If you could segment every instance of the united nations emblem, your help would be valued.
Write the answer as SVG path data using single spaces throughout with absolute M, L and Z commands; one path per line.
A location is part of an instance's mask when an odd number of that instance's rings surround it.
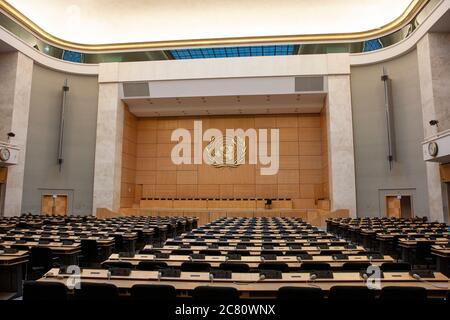
M 225 167 L 236 167 L 240 165 L 245 163 L 246 151 L 246 147 L 245 140 L 237 136 L 233 137 L 225 136 L 221 136 L 219 137 L 213 137 L 209 143 L 205 148 L 205 153 L 208 164 L 218 168 Z

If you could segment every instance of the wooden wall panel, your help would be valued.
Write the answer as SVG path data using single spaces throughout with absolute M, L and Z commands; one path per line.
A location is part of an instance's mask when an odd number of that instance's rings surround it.
M 328 159 L 326 142 L 326 120 L 324 114 L 316 114 L 261 116 L 229 116 L 189 118 L 136 118 L 127 111 L 124 133 L 123 182 L 124 188 L 133 183 L 136 187 L 130 192 L 122 192 L 122 196 L 127 199 L 125 203 L 137 205 L 137 192 L 144 198 L 292 198 L 294 208 L 315 208 L 319 199 L 328 198 Z M 245 130 L 249 128 L 280 128 L 280 165 L 278 174 L 271 176 L 260 176 L 261 164 L 253 165 L 247 164 L 234 168 L 217 168 L 204 164 L 199 165 L 191 164 L 174 165 L 171 160 L 171 152 L 176 143 L 171 141 L 171 134 L 174 129 L 181 128 L 189 129 L 193 136 L 193 120 L 202 120 L 203 132 L 210 127 L 222 130 L 224 134 L 226 128 L 241 128 Z
M 122 171 L 121 182 L 122 180 L 121 189 L 121 208 L 131 208 L 136 201 L 136 196 L 135 192 L 136 188 L 136 167 L 137 163 L 136 160 L 138 135 L 137 124 L 137 118 L 131 113 L 129 111 L 128 107 L 125 107 L 124 114 L 123 140 L 122 149 Z

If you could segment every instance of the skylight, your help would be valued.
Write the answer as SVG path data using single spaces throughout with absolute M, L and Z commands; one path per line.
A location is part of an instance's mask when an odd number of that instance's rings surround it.
M 233 47 L 210 48 L 188 49 L 169 50 L 174 59 L 188 59 L 211 58 L 239 57 L 260 56 L 276 56 L 291 55 L 295 54 L 295 45 L 273 45 L 271 46 L 255 46 Z

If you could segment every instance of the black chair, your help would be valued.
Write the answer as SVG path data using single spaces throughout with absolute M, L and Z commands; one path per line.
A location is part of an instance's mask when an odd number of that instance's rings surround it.
M 108 283 L 94 283 L 80 282 L 80 289 L 75 289 L 75 299 L 85 301 L 114 301 L 118 299 L 118 290 L 116 286 L 112 284 Z
M 153 255 L 157 253 L 161 253 L 161 251 L 156 249 L 143 249 L 139 251 L 139 254 L 144 254 Z
M 184 249 L 175 249 L 177 250 L 172 250 L 171 254 L 174 255 L 189 255 L 193 253 L 193 251 L 192 250 Z
M 30 251 L 31 257 L 31 261 L 30 266 L 32 279 L 39 278 L 47 272 L 53 267 L 56 266 L 57 259 L 53 257 L 51 249 L 46 247 L 32 247 Z
M 300 270 L 308 271 L 331 270 L 331 268 L 330 264 L 326 263 L 305 262 L 304 262 L 303 262 L 300 267 Z
M 399 263 L 389 262 L 385 262 L 380 267 L 383 272 L 396 272 L 411 271 L 411 265 L 408 263 Z
M 153 271 L 157 271 L 168 267 L 167 263 L 163 261 L 140 261 L 137 266 L 136 269 L 138 270 Z
M 231 250 L 227 252 L 229 253 L 227 254 L 238 254 L 242 256 L 249 256 L 251 255 L 249 251 L 247 250 Z
M 329 296 L 328 297 L 330 301 L 356 301 L 373 302 L 375 298 L 374 291 L 365 286 L 334 286 L 330 288 Z
M 100 250 L 99 248 L 96 240 L 83 240 L 82 238 L 81 243 L 81 251 L 80 262 L 82 266 L 89 266 L 94 263 L 99 263 L 101 259 Z
M 121 268 L 128 269 L 133 269 L 133 265 L 131 262 L 119 261 L 107 261 L 109 262 L 105 262 L 101 265 L 103 269 Z
M 343 271 L 363 271 L 367 270 L 367 268 L 371 266 L 371 263 L 359 262 L 348 262 L 344 263 L 341 269 Z
M 250 272 L 250 268 L 247 264 L 243 263 L 234 263 L 226 262 L 220 264 L 219 269 L 224 270 L 230 271 L 238 273 L 246 273 Z
M 379 299 L 382 301 L 410 301 L 423 302 L 427 300 L 427 292 L 425 288 L 419 287 L 412 287 L 388 286 L 382 288 Z
M 239 294 L 237 289 L 230 287 L 218 287 L 202 286 L 194 288 L 192 296 L 194 300 L 199 301 L 216 301 L 220 302 L 225 301 L 235 301 L 239 300 Z
M 211 266 L 209 263 L 201 262 L 183 262 L 180 267 L 181 271 L 194 272 L 208 272 L 211 270 Z
M 288 272 L 289 270 L 289 266 L 285 263 L 269 262 L 259 263 L 257 270 L 274 270 L 284 272 Z
M 285 302 L 291 303 L 293 302 L 302 304 L 305 302 L 318 302 L 323 301 L 324 297 L 324 293 L 323 293 L 322 289 L 313 287 L 294 287 L 286 286 L 278 289 L 277 296 L 277 302 L 282 303 L 287 303 Z
M 23 282 L 23 301 L 57 301 L 61 302 L 67 300 L 67 292 L 66 287 L 64 284 L 57 282 L 46 282 L 28 281 Z
M 123 252 L 124 250 L 124 240 L 122 235 L 114 235 L 115 245 L 115 252 Z
M 431 253 L 431 247 L 434 242 L 432 241 L 418 241 L 416 245 L 416 247 L 414 251 L 414 265 L 424 264 L 424 265 L 428 266 L 433 263 L 433 256 Z
M 203 254 L 207 256 L 221 256 L 221 254 L 222 254 L 220 250 L 206 249 L 205 250 L 201 250 L 200 249 L 199 254 Z
M 131 291 L 131 296 L 133 300 L 140 301 L 152 301 L 171 302 L 175 300 L 176 296 L 176 291 L 174 287 L 169 285 L 150 285 L 138 284 L 132 286 Z

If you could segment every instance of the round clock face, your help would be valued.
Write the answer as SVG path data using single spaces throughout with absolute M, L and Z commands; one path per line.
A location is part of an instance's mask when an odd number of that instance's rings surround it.
M 438 145 L 434 142 L 430 142 L 428 145 L 428 151 L 430 155 L 430 156 L 435 157 L 438 153 Z
M 10 153 L 9 149 L 5 148 L 1 148 L 0 151 L 0 160 L 3 161 L 8 161 L 10 157 Z

